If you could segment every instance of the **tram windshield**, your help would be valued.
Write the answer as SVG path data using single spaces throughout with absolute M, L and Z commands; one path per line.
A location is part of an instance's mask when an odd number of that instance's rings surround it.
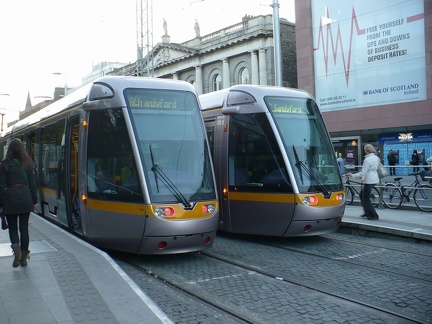
M 296 181 L 300 192 L 313 192 L 318 191 L 322 192 L 326 195 L 333 190 L 339 190 L 343 187 L 337 166 L 336 157 L 323 120 L 319 112 L 319 109 L 314 101 L 310 99 L 279 97 L 266 97 L 264 99 L 278 129 L 286 151 L 291 162 Z
M 172 201 L 179 202 L 188 207 L 191 202 L 216 198 L 211 167 L 207 146 L 206 138 L 196 97 L 191 92 L 147 89 L 126 89 L 125 94 L 128 106 L 131 112 L 131 118 L 139 144 L 141 153 L 141 159 L 144 163 L 143 167 L 147 182 L 151 201 L 157 203 Z

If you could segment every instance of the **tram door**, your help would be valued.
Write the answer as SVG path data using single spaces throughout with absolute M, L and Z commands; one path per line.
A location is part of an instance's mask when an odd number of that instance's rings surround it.
M 70 227 L 79 232 L 82 230 L 80 210 L 80 205 L 78 189 L 78 165 L 79 131 L 79 117 L 74 117 L 70 119 L 68 139 L 69 137 L 69 144 L 66 148 L 69 154 L 69 159 L 66 160 L 67 165 L 65 165 L 68 175 L 66 179 L 67 183 L 68 192 L 67 196 L 68 208 L 68 219 Z
M 65 201 L 64 178 L 64 170 L 63 166 L 65 141 L 66 119 L 61 119 L 44 126 L 41 131 L 40 144 L 40 164 L 38 168 L 39 192 L 41 204 L 40 211 L 44 216 L 64 225 L 68 225 Z
M 80 231 L 81 225 L 79 219 L 79 212 L 77 184 L 78 164 L 77 165 L 79 117 L 73 117 L 69 119 L 62 119 L 43 128 L 43 134 L 41 137 L 41 162 L 39 179 L 40 185 L 41 212 L 47 217 L 72 229 Z
M 228 143 L 226 166 L 220 170 L 224 173 L 223 178 L 227 179 L 226 187 L 227 191 L 225 196 L 229 214 L 231 231 L 238 233 L 251 233 L 265 235 L 283 235 L 289 226 L 293 217 L 294 205 L 291 201 L 294 196 L 280 150 L 266 115 L 262 114 L 242 114 L 225 116 L 225 123 L 229 125 L 224 134 L 225 138 L 224 143 Z
M 39 146 L 40 138 L 40 132 L 38 129 L 37 131 L 33 131 L 28 134 L 28 141 L 27 146 L 29 154 L 33 161 L 35 165 L 34 170 L 36 185 L 37 188 L 39 188 L 39 176 L 40 154 L 40 149 L 39 151 L 40 145 Z M 39 193 L 38 196 L 38 204 L 37 208 L 39 213 L 41 210 L 41 198 Z

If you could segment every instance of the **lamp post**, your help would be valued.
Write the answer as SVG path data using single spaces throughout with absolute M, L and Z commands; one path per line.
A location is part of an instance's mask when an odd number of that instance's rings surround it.
M 3 132 L 4 128 L 4 120 L 5 112 L 1 111 L 3 112 L 0 112 L 1 118 L 1 132 Z M 0 96 L 9 96 L 10 94 L 5 93 L 1 93 Z M 5 107 L 4 110 L 6 111 Z
M 279 5 L 278 0 L 273 0 L 273 4 L 271 6 L 273 9 L 273 34 L 274 46 L 275 52 L 274 50 L 275 72 L 275 86 L 281 86 L 282 84 L 281 51 L 280 32 L 279 9 Z
M 3 111 L 1 114 L 0 112 L 1 118 L 1 132 L 3 132 L 4 126 L 3 127 L 4 121 L 4 117 L 5 113 Z

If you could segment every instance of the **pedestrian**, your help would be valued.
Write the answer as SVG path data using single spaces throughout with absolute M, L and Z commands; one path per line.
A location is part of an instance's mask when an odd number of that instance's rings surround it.
M 396 175 L 395 168 L 396 161 L 396 157 L 392 149 L 390 149 L 387 156 L 388 163 L 390 167 L 390 174 L 391 176 L 395 176 Z
M 383 164 L 383 159 L 381 157 L 381 151 L 379 148 L 377 149 L 375 154 L 379 157 L 381 163 L 382 162 Z
M 377 172 L 380 161 L 380 158 L 376 154 L 375 148 L 370 144 L 366 144 L 364 147 L 365 157 L 361 171 L 357 173 L 353 174 L 351 172 L 347 174 L 349 177 L 358 178 L 362 178 L 362 188 L 360 194 L 362 205 L 365 213 L 361 216 L 370 220 L 378 220 L 379 217 L 370 199 L 372 189 L 379 181 L 378 173 Z
M 337 161 L 340 173 L 342 176 L 345 172 L 345 162 L 343 158 L 342 157 L 342 153 L 339 153 L 338 156 Z
M 37 206 L 37 199 L 35 179 L 33 171 L 34 167 L 34 163 L 26 151 L 24 145 L 20 139 L 15 138 L 9 144 L 6 155 L 0 166 L 0 212 L 3 212 L 6 217 L 9 228 L 9 235 L 12 249 L 14 254 L 13 267 L 26 266 L 29 253 L 29 235 L 28 228 L 30 212 L 34 211 Z M 20 234 L 18 234 L 18 225 Z
M 420 168 L 418 167 L 419 163 L 419 158 L 418 153 L 416 149 L 414 149 L 411 158 L 411 163 L 414 167 L 413 168 L 413 172 L 417 172 L 420 171 Z

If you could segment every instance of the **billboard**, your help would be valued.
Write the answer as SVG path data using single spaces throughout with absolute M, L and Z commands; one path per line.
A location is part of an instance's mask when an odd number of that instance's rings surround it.
M 347 0 L 312 0 L 312 17 L 316 99 L 322 111 L 327 111 L 426 100 L 426 74 L 424 20 L 424 0 L 365 0 L 361 1 Z

